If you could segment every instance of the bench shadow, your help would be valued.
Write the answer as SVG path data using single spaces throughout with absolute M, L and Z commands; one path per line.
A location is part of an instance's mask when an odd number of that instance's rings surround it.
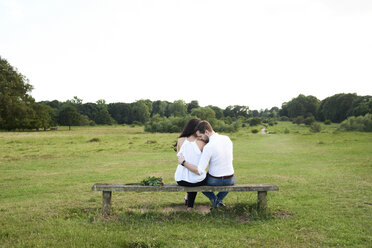
M 137 207 L 133 207 L 125 209 L 122 208 L 118 209 L 113 209 L 111 216 L 105 217 L 109 219 L 115 219 L 126 222 L 139 221 L 142 223 L 148 222 L 155 223 L 163 223 L 169 221 L 204 221 L 223 220 L 225 221 L 239 223 L 247 223 L 259 221 L 269 221 L 275 219 L 282 219 L 289 218 L 293 215 L 287 210 L 275 209 L 275 210 L 268 208 L 263 211 L 257 211 L 257 204 L 252 204 L 236 203 L 223 208 L 219 208 L 210 210 L 210 204 L 197 204 L 194 210 L 190 211 L 186 211 L 186 206 L 182 204 L 167 204 L 155 207 L 151 205 L 148 206 L 144 205 Z
M 96 222 L 109 222 L 116 221 L 128 223 L 161 223 L 175 221 L 179 222 L 200 221 L 212 221 L 221 220 L 229 222 L 242 223 L 249 223 L 259 221 L 269 221 L 275 219 L 285 219 L 290 218 L 294 215 L 289 210 L 285 209 L 272 209 L 268 208 L 264 211 L 257 211 L 257 204 L 252 204 L 236 203 L 223 208 L 221 208 L 210 210 L 210 204 L 196 204 L 194 210 L 190 211 L 186 211 L 186 206 L 182 204 L 167 204 L 155 206 L 150 204 L 126 208 L 112 208 L 111 214 L 108 216 L 103 216 L 100 207 L 89 208 L 80 208 L 78 207 L 66 209 L 63 213 L 64 219 L 79 219 L 83 221 L 87 221 L 91 223 Z

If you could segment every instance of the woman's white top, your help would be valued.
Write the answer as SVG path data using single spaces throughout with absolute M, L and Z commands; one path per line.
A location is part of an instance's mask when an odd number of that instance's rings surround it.
M 177 155 L 178 157 L 182 153 L 186 161 L 194 165 L 198 165 L 202 154 L 196 142 L 196 140 L 192 142 L 191 142 L 186 139 L 185 139 Z M 179 164 L 178 163 L 177 169 L 175 173 L 175 180 L 178 181 L 186 181 L 191 183 L 195 183 L 200 182 L 204 180 L 206 176 L 205 172 L 200 175 L 198 175 L 192 172 L 183 166 Z

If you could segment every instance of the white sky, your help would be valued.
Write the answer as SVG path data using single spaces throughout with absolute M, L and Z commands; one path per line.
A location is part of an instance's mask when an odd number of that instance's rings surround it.
M 224 108 L 229 105 L 245 105 L 253 109 L 277 107 L 299 94 L 314 95 L 321 100 L 337 93 L 356 93 L 360 95 L 372 95 L 372 0 L 276 0 L 242 1 L 190 0 L 186 1 L 172 0 L 167 1 L 135 0 L 128 1 L 66 0 L 0 0 L 0 55 L 27 77 L 35 88 L 31 95 L 38 101 L 55 99 L 63 101 L 77 96 L 87 103 L 102 99 L 108 102 L 132 102 L 140 99 L 163 100 L 173 101 L 179 99 L 187 101 L 198 100 L 201 106 L 214 105 Z

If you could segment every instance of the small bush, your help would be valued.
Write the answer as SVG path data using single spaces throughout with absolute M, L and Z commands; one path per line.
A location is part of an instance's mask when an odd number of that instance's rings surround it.
M 258 130 L 256 129 L 252 129 L 251 132 L 255 134 L 256 133 L 258 133 Z
M 98 138 L 92 138 L 92 139 L 88 141 L 90 142 L 98 142 L 101 140 Z
M 315 120 L 314 116 L 310 116 L 304 119 L 304 121 L 305 125 L 311 126 L 310 125 L 315 122 Z
M 133 121 L 133 125 L 138 126 L 142 126 L 143 124 L 141 122 L 137 121 Z
M 310 127 L 310 131 L 316 133 L 321 131 L 321 125 L 319 123 L 315 123 L 315 121 Z
M 288 128 L 287 127 L 284 131 L 285 134 L 289 134 L 290 132 Z
M 289 117 L 285 116 L 281 116 L 279 120 L 282 121 L 289 121 Z
M 296 124 L 300 125 L 300 124 L 304 123 L 304 117 L 302 116 L 298 116 L 294 119 L 293 123 Z
M 251 118 L 249 121 L 250 126 L 255 126 L 262 123 L 260 122 L 262 121 L 261 118 L 257 117 L 253 117 L 255 118 Z
M 354 116 L 350 117 L 346 120 L 341 123 L 339 130 L 342 131 L 355 131 L 368 132 L 372 132 L 372 114 L 367 114 L 364 116 L 360 116 L 356 117 Z
M 331 120 L 325 120 L 324 123 L 326 125 L 330 125 L 332 123 Z

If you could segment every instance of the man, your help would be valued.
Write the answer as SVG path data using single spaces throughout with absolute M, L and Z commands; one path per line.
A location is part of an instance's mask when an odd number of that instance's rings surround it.
M 194 173 L 199 175 L 204 174 L 209 163 L 209 168 L 207 176 L 207 185 L 216 186 L 234 185 L 235 181 L 233 165 L 232 163 L 233 157 L 233 144 L 229 137 L 224 135 L 220 135 L 214 131 L 209 122 L 205 121 L 201 121 L 196 128 L 196 133 L 198 137 L 204 140 L 208 138 L 209 142 L 204 147 L 203 152 L 198 165 L 194 165 L 184 160 L 182 153 L 178 158 L 178 162 Z M 214 192 L 203 192 L 210 200 L 212 204 L 212 208 L 225 206 L 222 201 L 229 192 L 219 192 L 216 196 Z

